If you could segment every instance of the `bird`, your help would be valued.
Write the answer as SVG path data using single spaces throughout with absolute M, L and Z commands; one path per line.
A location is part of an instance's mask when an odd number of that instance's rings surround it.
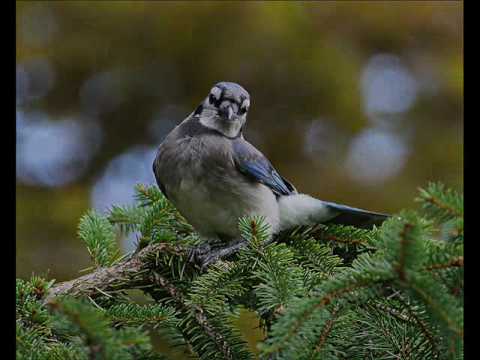
M 268 225 L 270 235 L 274 235 L 284 230 L 301 225 L 326 224 L 337 224 L 368 228 L 382 224 L 390 215 L 370 211 L 318 199 L 298 191 L 291 182 L 279 174 L 267 157 L 244 138 L 244 131 L 248 112 L 251 104 L 250 95 L 243 87 L 236 83 L 223 81 L 215 84 L 200 105 L 168 134 L 159 146 L 153 164 L 153 170 L 158 187 L 164 195 L 193 227 L 204 240 L 206 244 L 236 244 L 241 236 L 238 224 L 239 218 L 247 216 L 262 216 Z

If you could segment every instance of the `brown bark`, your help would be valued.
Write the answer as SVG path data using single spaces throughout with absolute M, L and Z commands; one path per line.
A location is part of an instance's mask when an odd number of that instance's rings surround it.
M 153 259 L 160 253 L 167 253 L 186 256 L 187 250 L 179 246 L 175 246 L 168 244 L 161 243 L 159 244 L 151 244 L 132 256 L 112 266 L 103 268 L 99 268 L 93 272 L 72 280 L 60 283 L 51 288 L 44 301 L 48 302 L 54 298 L 61 295 L 82 296 L 88 296 L 93 298 L 103 293 L 107 293 L 113 291 L 132 289 L 151 284 L 150 272 L 155 266 Z
M 167 253 L 180 256 L 188 257 L 191 265 L 199 267 L 201 271 L 205 271 L 209 265 L 219 260 L 229 256 L 237 252 L 242 248 L 247 245 L 246 241 L 242 240 L 221 248 L 215 248 L 201 249 L 200 253 L 195 254 L 195 249 L 163 243 L 149 245 L 137 253 L 115 265 L 104 268 L 99 268 L 93 272 L 73 280 L 60 283 L 51 288 L 45 299 L 46 303 L 47 302 L 58 296 L 65 295 L 94 297 L 106 292 L 133 289 L 143 286 L 152 285 L 151 271 L 156 267 L 154 259 L 158 257 L 160 253 Z M 275 236 L 264 242 L 267 244 L 277 240 Z

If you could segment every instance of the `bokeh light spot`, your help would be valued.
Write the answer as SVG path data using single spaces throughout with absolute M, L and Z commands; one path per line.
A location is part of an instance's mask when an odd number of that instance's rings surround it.
M 361 82 L 365 105 L 367 114 L 372 115 L 379 113 L 400 113 L 409 110 L 413 104 L 417 96 L 417 91 L 418 87 L 417 82 L 408 69 L 403 64 L 399 57 L 388 54 L 379 54 L 372 57 L 369 61 L 362 74 Z
M 40 186 L 53 187 L 66 185 L 80 177 L 86 171 L 92 157 L 98 149 L 101 142 L 101 130 L 97 123 L 72 119 L 53 121 L 43 112 L 24 113 L 23 111 L 17 111 L 17 118 L 16 127 L 17 131 L 16 158 L 16 167 L 17 179 L 26 184 Z
M 352 140 L 345 165 L 348 173 L 355 180 L 362 183 L 371 184 L 378 184 L 398 174 L 403 168 L 406 162 L 408 153 L 408 147 L 402 138 L 392 133 L 372 128 L 364 131 Z

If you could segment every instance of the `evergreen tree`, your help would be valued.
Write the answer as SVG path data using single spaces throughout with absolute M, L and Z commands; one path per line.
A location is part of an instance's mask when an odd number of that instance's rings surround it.
M 320 225 L 291 229 L 272 239 L 268 237 L 268 227 L 261 217 L 239 219 L 239 226 L 245 243 L 233 253 L 227 254 L 203 270 L 191 260 L 191 249 L 201 243 L 199 237 L 156 187 L 136 186 L 137 205 L 133 207 L 112 207 L 106 216 L 90 211 L 80 221 L 79 236 L 85 243 L 92 259 L 92 272 L 77 279 L 58 284 L 36 276 L 28 280 L 16 279 L 17 359 L 167 359 L 169 355 L 153 350 L 149 335 L 152 331 L 159 332 L 170 345 L 183 350 L 183 358 L 220 359 L 463 359 L 463 196 L 438 184 L 431 184 L 421 191 L 417 200 L 421 205 L 418 211 L 403 211 L 389 219 L 379 228 L 367 230 L 350 227 Z M 254 353 L 235 326 L 241 309 L 247 309 L 257 314 L 265 337 Z M 125 234 L 137 231 L 140 235 L 135 252 L 122 257 L 115 241 L 119 231 Z M 135 303 L 129 290 L 143 291 L 149 300 L 144 304 Z

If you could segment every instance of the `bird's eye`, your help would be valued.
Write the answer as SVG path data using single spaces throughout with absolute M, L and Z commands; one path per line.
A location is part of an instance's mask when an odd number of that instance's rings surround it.
M 216 87 L 213 87 L 209 95 L 209 103 L 215 105 L 217 108 L 220 104 L 220 101 L 222 97 L 222 91 L 220 88 Z
M 247 112 L 250 104 L 250 102 L 247 98 L 246 100 L 244 100 L 240 109 L 239 110 L 239 115 L 242 115 Z

